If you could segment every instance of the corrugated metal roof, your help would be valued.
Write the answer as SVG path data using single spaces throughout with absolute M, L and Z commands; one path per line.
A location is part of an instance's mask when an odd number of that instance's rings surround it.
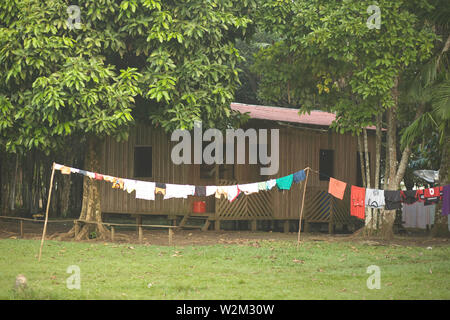
M 297 109 L 278 107 L 255 105 L 236 103 L 231 103 L 231 109 L 244 113 L 249 112 L 250 117 L 254 119 L 259 119 L 275 121 L 279 121 L 305 124 L 323 126 L 329 127 L 335 119 L 336 115 L 332 113 L 316 110 L 310 112 L 312 113 L 299 115 Z M 375 127 L 368 127 L 368 129 L 375 129 Z

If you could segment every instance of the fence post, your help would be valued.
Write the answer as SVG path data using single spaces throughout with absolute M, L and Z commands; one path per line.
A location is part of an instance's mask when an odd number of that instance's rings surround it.
M 22 239 L 24 234 L 23 231 L 23 220 L 20 220 L 20 236 Z

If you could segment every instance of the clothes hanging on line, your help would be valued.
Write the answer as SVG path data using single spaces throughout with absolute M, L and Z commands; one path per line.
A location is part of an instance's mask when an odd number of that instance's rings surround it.
M 329 193 L 335 197 L 341 200 L 343 199 L 345 191 L 347 185 L 346 183 L 330 177 L 328 192 Z
M 405 204 L 412 204 L 418 201 L 419 201 L 419 195 L 418 190 L 404 190 L 406 191 L 401 191 L 402 202 Z
M 258 185 L 258 189 L 259 191 L 263 191 L 267 190 L 266 187 L 266 183 L 265 181 L 263 182 L 259 182 Z
M 215 196 L 218 200 L 219 199 L 223 196 L 226 197 L 228 197 L 228 193 L 227 195 L 228 189 L 225 187 L 227 186 L 218 186 L 216 189 Z
M 137 181 L 135 180 L 127 179 L 123 179 L 124 185 L 124 190 L 125 190 L 129 193 L 130 193 L 136 190 L 136 185 Z
M 217 186 L 206 186 L 206 196 L 210 196 L 215 194 L 217 189 Z
M 442 192 L 443 188 L 441 187 L 435 187 L 431 188 L 425 189 L 423 191 L 424 204 L 425 206 L 433 204 L 437 204 L 441 199 L 442 201 Z
M 351 215 L 361 219 L 365 219 L 365 196 L 366 192 L 365 188 L 355 186 L 351 186 L 351 198 L 350 213 Z
M 306 179 L 306 175 L 304 170 L 300 170 L 293 174 L 293 181 L 294 183 L 298 183 Z
M 191 185 L 168 184 L 166 184 L 166 185 L 164 199 L 178 198 L 182 198 L 187 199 L 189 195 L 190 196 L 194 196 L 195 192 L 195 186 Z
M 199 196 L 203 197 L 206 196 L 206 186 L 195 186 L 195 196 Z
M 245 195 L 249 195 L 253 193 L 257 193 L 259 191 L 258 184 L 259 183 L 250 183 L 246 184 L 238 184 L 239 191 L 240 189 Z
M 164 196 L 166 193 L 166 184 L 162 183 L 160 183 L 156 182 L 155 185 L 155 194 L 162 194 Z
M 366 207 L 374 208 L 376 209 L 380 209 L 384 207 L 385 205 L 385 199 L 384 190 L 372 189 L 367 188 L 366 191 L 365 199 L 365 203 Z
M 228 199 L 227 200 L 231 202 L 235 200 L 238 196 L 240 192 L 240 191 L 237 185 L 232 185 L 234 186 L 218 186 L 216 190 L 215 197 L 219 199 L 223 196 L 224 196 Z
M 401 209 L 402 205 L 402 201 L 401 194 L 399 190 L 386 190 L 384 191 L 385 197 L 385 209 L 388 210 L 392 210 Z
M 111 183 L 115 183 L 114 182 L 116 178 L 108 175 L 103 175 L 103 180 Z M 95 177 L 95 172 L 94 174 L 94 179 Z
M 291 175 L 286 176 L 276 179 L 276 184 L 279 190 L 288 190 L 290 189 L 293 182 L 293 174 L 289 174 Z
M 450 211 L 450 185 L 447 185 L 443 187 L 443 194 L 442 201 L 443 199 L 442 210 L 442 215 L 447 216 L 449 215 Z
M 70 167 L 62 166 L 60 170 L 62 174 L 68 175 L 71 174 L 71 169 Z
M 235 200 L 239 195 L 240 194 L 240 190 L 237 185 L 232 185 L 234 186 L 228 186 L 227 195 L 228 195 L 227 198 L 229 202 L 231 202 Z
M 267 181 L 266 182 L 266 190 L 271 190 L 276 184 L 276 179 L 271 179 Z
M 412 204 L 404 204 L 402 210 L 402 223 L 405 228 L 414 228 L 425 229 L 430 226 L 434 224 L 435 205 L 424 206 L 424 202 L 416 202 Z
M 113 189 L 119 189 L 123 190 L 124 188 L 124 184 L 123 179 L 119 178 L 115 178 L 112 186 Z
M 135 197 L 138 199 L 149 200 L 155 200 L 155 193 L 156 185 L 154 182 L 140 181 L 136 181 L 135 186 L 136 193 Z

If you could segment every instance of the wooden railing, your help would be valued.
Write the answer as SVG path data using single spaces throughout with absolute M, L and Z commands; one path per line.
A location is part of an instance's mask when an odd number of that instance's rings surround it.
M 270 191 L 265 191 L 256 193 L 249 195 L 244 195 L 231 202 L 224 198 L 219 199 L 215 199 L 215 218 L 222 220 L 239 220 L 262 219 L 273 219 L 274 215 L 273 194 L 277 190 L 273 189 Z M 304 220 L 309 223 L 341 223 L 345 224 L 349 222 L 350 218 L 349 201 L 349 192 L 346 192 L 343 201 L 335 198 L 322 188 L 316 187 L 307 187 L 306 191 Z M 236 184 L 236 181 L 228 180 L 219 180 L 217 185 L 231 185 Z
M 272 191 L 265 191 L 247 195 L 243 195 L 231 202 L 224 198 L 216 199 L 216 218 L 223 220 L 267 219 L 271 219 L 273 215 L 273 208 Z M 237 183 L 236 181 L 224 180 L 219 180 L 217 185 L 232 185 Z
M 350 220 L 349 197 L 350 197 L 349 192 L 345 193 L 343 200 L 340 200 L 334 197 L 325 190 L 317 187 L 308 187 L 306 192 L 305 209 L 305 221 L 309 222 L 342 223 L 346 223 Z

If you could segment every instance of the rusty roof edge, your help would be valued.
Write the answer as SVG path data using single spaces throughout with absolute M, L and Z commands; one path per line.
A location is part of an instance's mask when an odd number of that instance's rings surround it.
M 327 125 L 328 124 L 318 124 L 307 122 L 292 121 L 276 119 L 265 118 L 251 117 L 251 119 L 256 119 L 269 121 L 288 123 L 292 123 L 292 124 L 296 123 L 312 125 L 322 127 L 330 128 L 331 123 Z M 260 108 L 266 108 L 264 109 L 270 108 L 283 109 L 291 111 L 295 110 L 299 111 L 297 110 L 299 109 L 282 107 L 272 106 L 268 106 L 249 104 L 236 102 L 232 102 L 229 107 L 236 111 L 240 111 L 239 110 L 233 109 L 233 105 L 238 106 L 242 106 Z M 311 110 L 311 112 L 319 112 L 330 115 L 337 116 L 333 113 L 327 112 L 328 111 L 318 110 Z M 373 126 L 367 126 L 366 129 L 375 131 L 377 127 Z M 382 131 L 386 131 L 386 129 L 382 127 Z

